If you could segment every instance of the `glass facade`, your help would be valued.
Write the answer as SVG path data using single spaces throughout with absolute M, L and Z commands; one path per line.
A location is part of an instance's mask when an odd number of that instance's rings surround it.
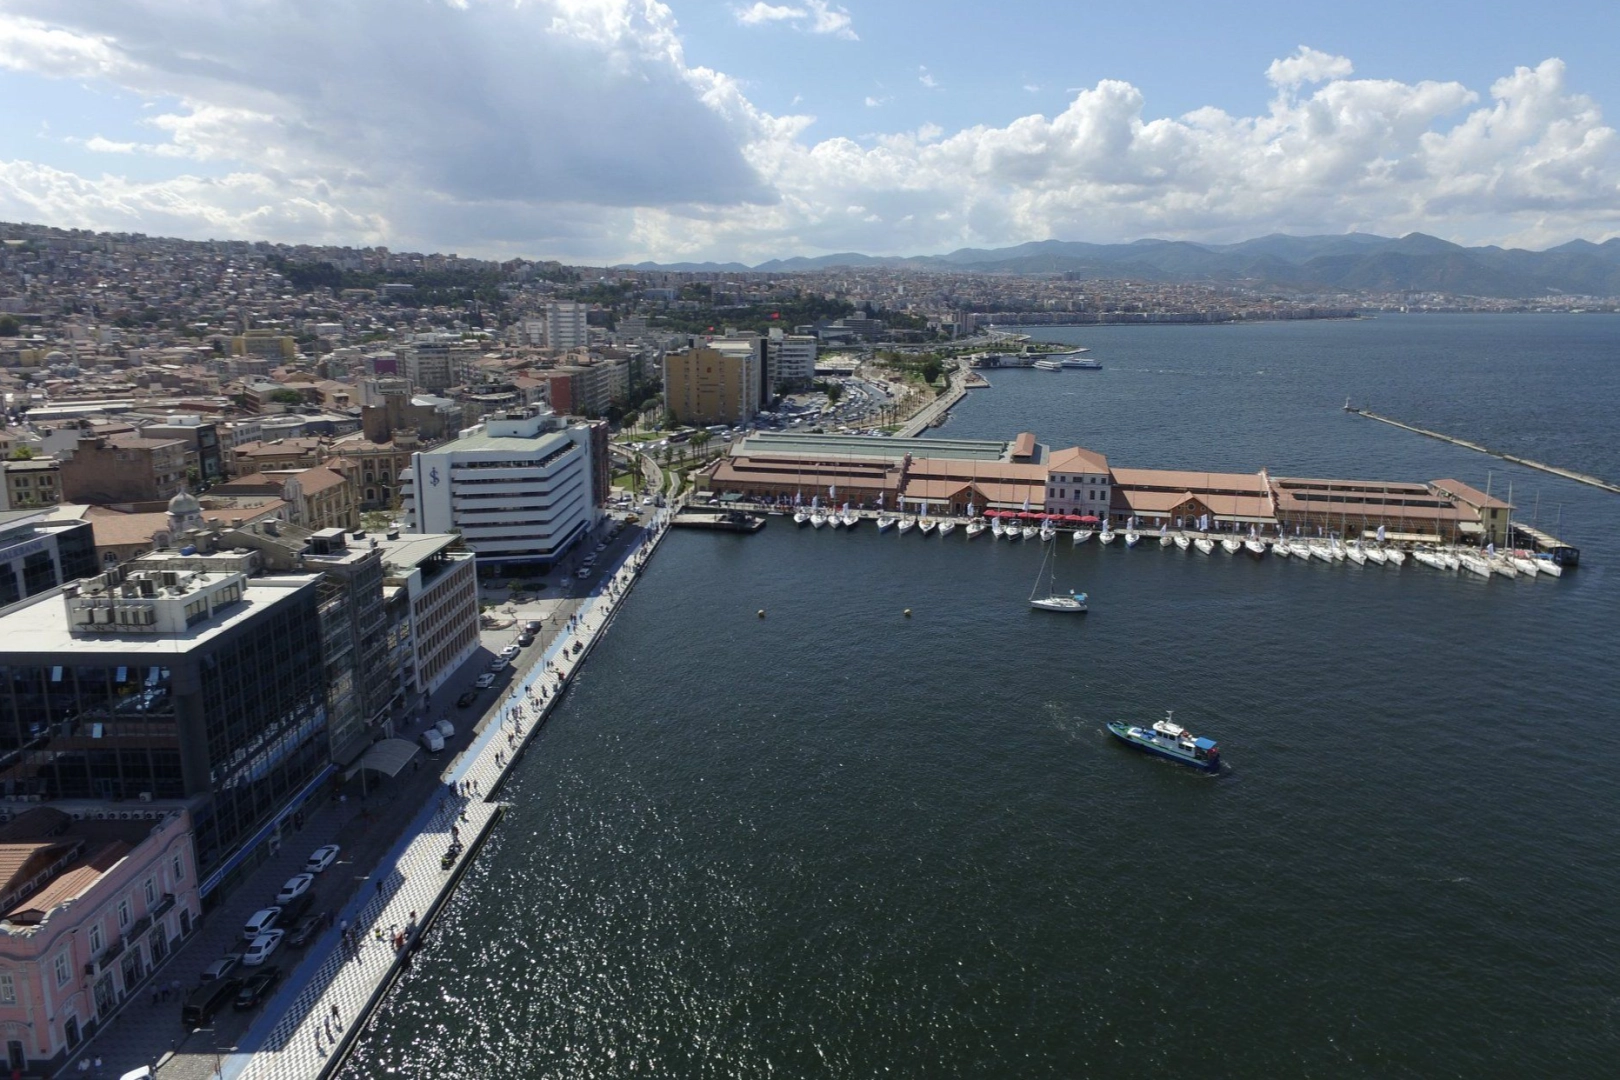
M 155 798 L 179 798 L 187 794 L 182 777 L 178 723 L 171 668 L 149 662 L 137 665 L 72 664 L 0 665 L 0 791 L 7 797 L 134 799 L 147 791 Z
M 176 640 L 171 654 L 122 650 L 116 641 L 76 638 L 73 649 L 56 655 L 29 654 L 26 642 L 0 641 L 0 793 L 42 799 L 165 799 L 209 796 L 193 811 L 198 870 L 205 874 L 233 853 L 330 762 L 321 638 L 313 584 L 292 591 L 230 630 L 200 642 Z

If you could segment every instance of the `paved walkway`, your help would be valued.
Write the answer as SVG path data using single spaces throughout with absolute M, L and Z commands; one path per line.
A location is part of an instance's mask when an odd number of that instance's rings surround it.
M 221 1066 L 223 1080 L 302 1080 L 321 1076 L 334 1067 L 402 963 L 407 964 L 414 939 L 449 896 L 463 866 L 504 809 L 492 796 L 613 616 L 648 557 L 668 530 L 668 512 L 657 514 L 642 545 L 626 553 L 611 575 L 601 579 L 567 629 L 512 689 L 494 719 L 442 773 L 441 795 L 422 808 L 361 891 L 337 914 L 341 924 L 326 931 L 309 952 L 320 961 L 296 972 Z M 469 849 L 446 868 L 440 859 L 457 837 Z

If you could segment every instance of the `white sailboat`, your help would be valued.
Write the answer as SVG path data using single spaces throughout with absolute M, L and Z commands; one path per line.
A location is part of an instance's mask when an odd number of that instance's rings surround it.
M 1098 539 L 1099 543 L 1105 546 L 1111 544 L 1117 535 L 1112 529 L 1110 525 L 1105 521 L 1102 525 L 1102 527 L 1098 534 Z
M 1071 542 L 1075 545 L 1083 544 L 1095 534 L 1095 531 L 1089 527 L 1081 526 L 1074 531 Z
M 1022 539 L 1029 540 L 1033 540 L 1038 536 L 1039 532 L 1038 528 L 1032 525 L 1025 525 L 1020 528 Z
M 801 506 L 796 509 L 793 515 L 793 519 L 796 525 L 801 527 L 808 524 L 810 520 L 810 515 L 808 511 Z
M 1406 553 L 1399 548 L 1392 547 L 1385 550 L 1385 554 L 1390 564 L 1398 567 L 1403 566 L 1406 559 Z
M 940 522 L 938 529 L 939 535 L 943 537 L 954 531 L 957 526 L 957 522 L 953 519 L 945 519 Z
M 1124 537 L 1125 545 L 1128 549 L 1133 548 L 1140 542 L 1141 536 L 1139 532 L 1135 529 L 1134 519 L 1127 527 Z
M 1382 547 L 1377 545 L 1363 547 L 1366 558 L 1371 562 L 1377 565 L 1386 565 L 1388 556 L 1386 551 Z
M 1035 609 L 1062 613 L 1084 613 L 1087 609 L 1087 594 L 1072 592 L 1060 595 L 1055 589 L 1055 555 L 1056 545 L 1047 547 L 1029 599 L 1030 606 Z
M 1052 522 L 1048 519 L 1041 524 L 1039 532 L 1039 538 L 1043 543 L 1052 541 L 1058 532 Z
M 1178 549 L 1185 551 L 1189 550 L 1192 544 L 1191 540 L 1185 532 L 1178 531 L 1174 537 L 1174 542 Z
M 901 518 L 898 523 L 898 534 L 903 535 L 916 526 L 916 519 Z
M 1161 524 L 1158 537 L 1158 542 L 1162 548 L 1167 548 L 1173 543 L 1173 539 L 1168 530 L 1167 524 Z
M 993 519 L 990 528 L 992 533 L 993 539 L 1000 539 L 1004 536 L 1006 529 L 998 516 L 997 518 Z
M 1359 542 L 1352 539 L 1346 547 L 1347 555 L 1350 560 L 1358 565 L 1365 565 L 1367 557 Z
M 1455 556 L 1462 569 L 1482 577 L 1489 578 L 1492 574 L 1491 564 L 1484 558 L 1471 552 L 1459 551 Z
M 1208 555 L 1212 555 L 1215 545 L 1208 537 L 1202 535 L 1193 540 L 1193 545 L 1201 554 Z
M 982 519 L 975 518 L 969 521 L 965 529 L 966 538 L 970 540 L 974 539 L 982 533 L 987 527 Z
M 877 519 L 877 529 L 879 533 L 883 533 L 894 527 L 896 523 L 896 519 L 891 515 L 880 513 Z
M 1227 553 L 1231 555 L 1236 555 L 1242 550 L 1243 546 L 1241 541 L 1234 537 L 1223 537 L 1220 542 L 1223 549 Z

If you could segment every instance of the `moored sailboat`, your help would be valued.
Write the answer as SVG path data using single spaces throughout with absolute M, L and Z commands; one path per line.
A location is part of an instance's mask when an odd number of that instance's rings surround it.
M 1085 613 L 1087 609 L 1087 594 L 1071 591 L 1067 594 L 1057 593 L 1055 586 L 1055 556 L 1056 544 L 1045 548 L 1043 559 L 1029 599 L 1029 604 L 1033 609 L 1062 613 Z

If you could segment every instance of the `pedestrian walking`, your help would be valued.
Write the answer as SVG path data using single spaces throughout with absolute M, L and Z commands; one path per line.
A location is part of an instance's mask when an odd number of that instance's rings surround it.
M 334 1002 L 331 1007 L 331 1014 L 332 1018 L 335 1023 L 341 1024 L 341 1018 L 338 1004 Z

